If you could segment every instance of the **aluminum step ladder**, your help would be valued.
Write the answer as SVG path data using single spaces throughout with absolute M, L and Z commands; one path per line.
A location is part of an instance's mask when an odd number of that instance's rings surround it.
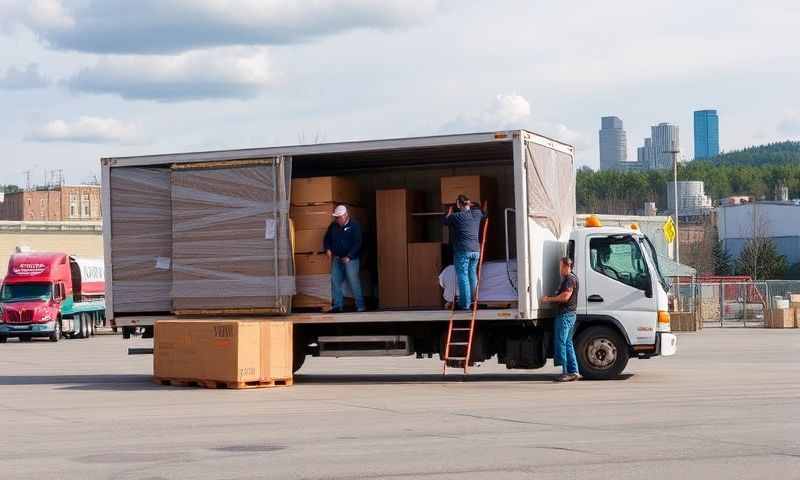
M 477 282 L 471 307 L 471 319 L 457 318 L 456 299 L 453 299 L 449 320 L 448 330 L 445 347 L 443 375 L 447 373 L 447 367 L 459 368 L 463 366 L 464 374 L 468 374 L 469 360 L 471 354 L 477 316 L 482 268 L 489 221 L 487 203 L 483 203 L 483 211 L 486 216 L 483 222 L 479 261 L 477 271 Z

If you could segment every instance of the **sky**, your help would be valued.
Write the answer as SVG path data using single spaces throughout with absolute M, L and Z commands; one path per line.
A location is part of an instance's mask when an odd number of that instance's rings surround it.
M 692 110 L 711 108 L 719 110 L 721 148 L 727 150 L 800 137 L 800 4 L 792 1 L 737 2 L 706 0 L 584 2 L 445 0 L 137 0 L 0 0 L 0 184 L 24 184 L 28 170 L 33 184 L 44 182 L 48 170 L 62 169 L 67 183 L 82 183 L 99 176 L 100 157 L 328 142 L 526 128 L 575 145 L 577 164 L 598 168 L 598 133 L 601 115 L 617 115 L 625 122 L 630 160 L 654 123 L 671 122 L 680 125 L 682 157 L 692 159 Z

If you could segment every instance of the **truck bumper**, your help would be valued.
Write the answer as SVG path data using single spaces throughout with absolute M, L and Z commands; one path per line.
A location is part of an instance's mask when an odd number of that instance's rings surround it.
M 670 356 L 674 355 L 677 351 L 677 338 L 674 334 L 670 333 L 662 332 L 657 332 L 657 349 L 658 355 L 665 356 Z
M 48 322 L 50 323 L 30 324 L 0 324 L 0 336 L 7 337 L 28 336 L 40 336 L 45 337 L 50 335 L 55 330 L 55 322 Z

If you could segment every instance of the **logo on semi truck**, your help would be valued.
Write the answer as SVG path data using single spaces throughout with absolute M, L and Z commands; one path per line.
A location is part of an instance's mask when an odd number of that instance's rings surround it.
M 43 274 L 47 269 L 47 265 L 40 263 L 21 263 L 16 265 L 12 268 L 12 272 L 16 275 L 25 276 L 37 276 Z

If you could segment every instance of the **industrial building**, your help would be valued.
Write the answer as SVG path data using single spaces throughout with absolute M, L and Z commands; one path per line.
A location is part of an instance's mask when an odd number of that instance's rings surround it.
M 738 257 L 748 241 L 756 237 L 763 237 L 770 238 L 774 243 L 779 254 L 784 255 L 790 265 L 800 262 L 800 202 L 790 201 L 764 201 L 758 202 L 720 205 L 717 218 L 719 237 L 728 253 L 734 258 Z
M 99 221 L 102 216 L 100 190 L 100 185 L 57 185 L 4 194 L 4 200 L 0 203 L 0 220 L 19 221 Z
M 711 198 L 704 193 L 704 181 L 678 181 L 677 186 L 679 202 L 678 203 L 678 213 L 679 219 L 689 219 L 707 216 L 713 209 L 713 203 Z M 675 182 L 668 182 L 667 187 L 667 205 L 669 213 L 675 211 Z

